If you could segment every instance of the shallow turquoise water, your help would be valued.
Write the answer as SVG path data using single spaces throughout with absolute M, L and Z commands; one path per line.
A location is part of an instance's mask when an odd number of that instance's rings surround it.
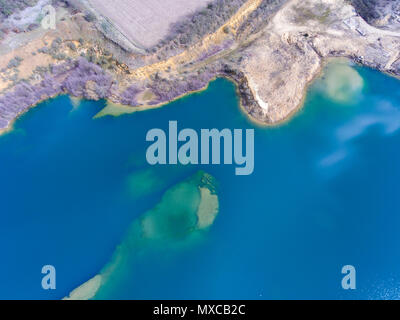
M 133 254 L 123 272 L 117 272 L 111 284 L 99 294 L 99 298 L 225 299 L 334 298 L 400 298 L 400 199 L 398 195 L 400 172 L 400 81 L 366 68 L 354 67 L 364 80 L 362 92 L 352 97 L 351 102 L 333 101 L 324 90 L 324 80 L 319 80 L 310 88 L 304 108 L 286 124 L 273 128 L 255 128 L 255 171 L 251 176 L 234 176 L 234 166 L 149 167 L 145 162 L 146 132 L 153 128 L 168 129 L 168 121 L 177 119 L 179 128 L 254 128 L 239 108 L 233 84 L 223 79 L 215 80 L 205 92 L 188 96 L 163 108 L 117 117 L 92 118 L 104 106 L 104 102 L 83 102 L 74 109 L 67 95 L 50 100 L 29 111 L 16 122 L 14 131 L 0 138 L 0 284 L 0 298 L 61 298 L 99 272 L 111 257 L 116 246 L 123 240 L 129 224 L 157 204 L 166 190 L 201 169 L 213 175 L 218 181 L 220 211 L 214 224 L 202 239 L 177 248 L 159 246 L 139 255 Z M 41 267 L 47 264 L 55 265 L 57 272 L 57 290 L 47 291 L 41 289 Z M 350 264 L 357 269 L 357 290 L 347 292 L 341 288 L 341 267 Z

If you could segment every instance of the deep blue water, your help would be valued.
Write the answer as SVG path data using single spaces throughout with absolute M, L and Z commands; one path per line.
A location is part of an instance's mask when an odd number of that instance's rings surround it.
M 30 110 L 15 123 L 14 130 L 0 138 L 0 299 L 59 299 L 99 272 L 123 238 L 129 224 L 157 203 L 167 189 L 202 169 L 213 175 L 219 182 L 220 213 L 203 240 L 178 251 L 161 250 L 135 261 L 130 272 L 101 298 L 144 299 L 150 298 L 173 299 L 310 299 L 400 298 L 400 199 L 399 195 L 400 165 L 400 81 L 366 68 L 354 67 L 364 80 L 364 88 L 347 103 L 335 102 L 323 90 L 323 80 L 317 80 L 309 90 L 305 106 L 288 122 L 277 127 L 262 128 L 256 126 L 240 111 L 234 85 L 223 78 L 214 81 L 206 91 L 183 98 L 162 108 L 116 117 L 92 118 L 104 106 L 104 102 L 84 101 L 74 109 L 68 96 L 62 96 L 48 101 Z M 167 129 L 169 120 L 177 120 L 180 129 L 186 128 L 255 128 L 255 172 L 249 176 L 235 176 L 233 166 L 150 167 L 145 163 L 146 133 L 153 128 Z M 41 267 L 47 264 L 55 265 L 57 272 L 57 290 L 47 292 L 41 288 Z M 341 267 L 350 264 L 357 269 L 357 290 L 344 291 L 341 287 Z M 143 173 L 145 177 L 132 184 L 132 176 Z

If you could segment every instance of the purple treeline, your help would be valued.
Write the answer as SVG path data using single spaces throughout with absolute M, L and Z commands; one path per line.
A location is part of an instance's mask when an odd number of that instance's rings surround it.
M 121 95 L 120 99 L 121 103 L 125 105 L 136 106 L 138 103 L 136 98 L 137 94 L 141 92 L 143 90 L 135 85 L 132 85 L 126 89 Z
M 63 83 L 63 88 L 66 92 L 70 93 L 75 96 L 81 96 L 87 98 L 93 98 L 93 95 L 89 95 L 86 87 L 88 82 L 89 81 L 93 82 L 95 89 L 95 93 L 99 99 L 105 98 L 109 96 L 109 91 L 111 87 L 112 83 L 112 77 L 106 74 L 100 66 L 94 64 L 89 62 L 85 58 L 81 58 L 75 62 L 75 68 L 70 72 L 68 76 Z
M 52 67 L 51 72 L 44 75 L 43 79 L 39 84 L 33 85 L 23 81 L 16 85 L 13 91 L 7 93 L 0 97 L 0 129 L 7 127 L 9 122 L 11 121 L 20 113 L 39 102 L 64 92 L 69 93 L 75 96 L 81 96 L 90 99 L 100 99 L 108 97 L 112 84 L 112 78 L 102 70 L 99 66 L 89 62 L 85 58 L 80 58 L 76 61 L 66 62 Z M 90 91 L 87 87 L 89 82 L 91 82 Z
M 201 89 L 205 87 L 211 79 L 215 77 L 216 74 L 213 72 L 206 71 L 196 76 L 192 75 L 187 78 L 179 80 L 172 81 L 162 80 L 153 82 L 150 86 L 150 88 L 157 97 L 158 98 L 149 104 L 156 104 L 166 102 L 174 99 L 188 92 L 192 91 L 196 91 Z

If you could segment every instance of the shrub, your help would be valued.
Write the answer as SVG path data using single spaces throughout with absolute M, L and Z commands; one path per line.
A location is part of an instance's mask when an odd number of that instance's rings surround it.
M 72 42 L 68 42 L 67 46 L 71 49 L 69 50 L 76 51 L 77 48 L 76 47 L 74 43 Z
M 23 59 L 17 56 L 17 57 L 14 58 L 10 60 L 10 61 L 7 66 L 8 69 L 16 68 L 20 65 L 23 60 Z
M 250 33 L 252 33 L 260 31 L 262 27 L 266 25 L 269 21 L 271 16 L 281 8 L 283 4 L 284 4 L 289 0 L 263 0 L 259 7 L 250 14 L 248 18 L 239 29 L 239 33 L 243 32 L 244 30 L 248 29 Z
M 187 16 L 180 21 L 172 25 L 165 40 L 160 42 L 157 46 L 157 48 L 161 48 L 163 46 L 163 42 L 168 43 L 176 49 L 178 44 L 183 47 L 187 47 L 203 38 L 206 34 L 214 32 L 230 18 L 247 0 L 214 0 L 213 2 L 209 3 L 205 9 L 201 9 L 195 12 L 194 14 Z
M 196 75 L 192 75 L 187 78 L 167 80 L 165 79 L 158 79 L 157 81 L 153 81 L 149 86 L 153 93 L 158 97 L 153 101 L 149 104 L 156 104 L 166 102 L 174 99 L 187 92 L 200 90 L 201 88 L 205 87 L 210 80 L 215 77 L 216 73 L 208 71 L 204 71 Z
M 89 22 L 92 22 L 96 20 L 96 16 L 91 12 L 86 12 L 84 16 L 85 20 Z

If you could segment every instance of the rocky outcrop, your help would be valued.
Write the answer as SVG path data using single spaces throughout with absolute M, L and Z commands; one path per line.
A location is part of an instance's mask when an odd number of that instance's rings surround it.
M 360 16 L 364 18 L 367 22 L 377 27 L 383 27 L 400 30 L 400 2 L 392 0 L 351 0 L 351 2 Z
M 306 2 L 293 0 L 276 14 L 270 24 L 264 29 L 264 33 L 249 46 L 241 52 L 243 59 L 238 67 L 243 73 L 259 108 L 251 108 L 250 114 L 258 120 L 264 123 L 277 123 L 284 120 L 288 117 L 302 105 L 306 90 L 308 85 L 319 73 L 324 61 L 331 57 L 346 57 L 367 66 L 396 75 L 400 75 L 399 71 L 400 33 L 378 29 L 369 25 L 355 12 L 353 7 L 344 1 L 336 0 L 311 1 Z

